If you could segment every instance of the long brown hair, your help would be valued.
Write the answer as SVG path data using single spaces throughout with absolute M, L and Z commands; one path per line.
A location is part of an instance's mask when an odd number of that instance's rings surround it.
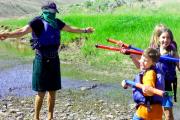
M 158 35 L 162 29 L 168 28 L 166 26 L 162 24 L 157 24 L 159 25 L 156 25 L 152 34 L 150 42 L 150 47 L 153 48 L 158 48 L 159 44 L 159 40 Z
M 163 29 L 161 29 L 157 34 L 158 39 L 160 37 L 162 33 L 167 32 L 169 35 L 171 42 L 167 48 L 164 49 L 168 52 L 167 53 L 173 56 L 175 56 L 177 52 L 177 45 L 175 41 L 174 42 L 174 37 L 172 31 L 170 29 L 166 28 Z

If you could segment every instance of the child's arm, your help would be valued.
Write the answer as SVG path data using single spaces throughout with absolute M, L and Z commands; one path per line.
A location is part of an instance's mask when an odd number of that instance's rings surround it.
M 148 85 L 144 85 L 142 88 L 143 93 L 147 96 L 153 96 L 154 94 L 152 91 L 152 90 L 154 87 Z
M 145 94 L 149 94 L 147 95 L 152 96 L 154 94 L 159 95 L 157 96 L 162 96 L 162 98 L 165 94 L 165 92 L 163 91 L 150 86 L 144 86 L 143 84 L 139 83 L 135 83 L 134 81 L 128 80 L 123 80 L 121 83 L 122 87 L 125 89 L 127 89 L 129 87 L 136 87 L 141 89 L 145 92 L 147 93 Z M 151 92 L 153 93 L 149 93 L 149 91 Z
M 178 62 L 177 61 L 176 66 L 179 72 L 180 70 L 180 62 Z M 176 53 L 175 57 L 178 58 L 179 58 L 179 56 L 177 52 Z
M 141 55 L 130 54 L 130 57 L 137 68 L 140 68 L 139 59 L 140 61 Z
M 155 88 L 156 74 L 154 70 L 150 70 L 148 71 L 144 74 L 143 79 L 142 81 L 144 86 L 142 90 L 143 90 L 145 96 L 151 96 L 155 94 L 150 90 L 152 87 Z

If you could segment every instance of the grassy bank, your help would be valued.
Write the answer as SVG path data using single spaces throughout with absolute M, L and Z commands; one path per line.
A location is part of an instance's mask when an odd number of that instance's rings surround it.
M 74 41 L 78 41 L 81 43 L 80 46 L 75 49 L 66 52 L 62 51 L 61 54 L 61 60 L 66 61 L 74 61 L 74 63 L 78 63 L 79 60 L 81 63 L 88 64 L 88 66 L 93 67 L 93 69 L 98 68 L 109 71 L 112 70 L 112 72 L 117 71 L 122 67 L 122 63 L 128 70 L 129 68 L 126 64 L 130 62 L 128 56 L 121 55 L 117 52 L 114 52 L 97 49 L 95 47 L 96 44 L 103 44 L 113 46 L 113 44 L 107 42 L 106 39 L 111 38 L 123 41 L 136 47 L 144 49 L 148 47 L 150 38 L 153 30 L 154 26 L 160 23 L 162 23 L 169 27 L 172 31 L 175 39 L 177 43 L 180 43 L 180 22 L 179 24 L 180 15 L 176 14 L 171 14 L 169 10 L 169 12 L 162 12 L 167 11 L 164 6 L 155 11 L 157 12 L 148 9 L 132 8 L 128 9 L 124 7 L 120 7 L 115 10 L 114 13 L 95 14 L 91 14 L 87 15 L 74 13 L 63 16 L 59 15 L 57 17 L 61 19 L 66 23 L 75 26 L 82 27 L 91 26 L 95 28 L 95 32 L 92 34 L 74 34 L 61 31 L 61 43 L 66 45 L 70 45 Z M 9 30 L 22 27 L 28 23 L 32 18 L 25 18 L 23 19 L 11 19 L 1 20 L 0 23 L 1 29 Z M 19 55 L 18 51 L 14 45 L 9 45 L 8 42 L 1 42 L 1 48 L 5 48 L 11 51 L 15 52 L 15 54 Z M 26 50 L 20 50 L 20 56 L 32 56 L 33 53 L 29 46 Z M 27 41 L 30 39 L 30 35 L 26 36 Z M 76 52 L 74 51 L 80 50 L 80 52 Z M 129 66 L 134 66 L 130 64 Z
M 75 40 L 79 40 L 81 38 L 87 38 L 87 41 L 85 41 L 84 45 L 81 50 L 85 57 L 87 57 L 96 56 L 98 59 L 98 56 L 103 56 L 109 52 L 104 52 L 95 48 L 95 44 L 106 44 L 113 45 L 106 42 L 107 37 L 108 38 L 112 38 L 123 41 L 143 49 L 147 47 L 148 47 L 149 42 L 154 26 L 160 23 L 162 23 L 168 26 L 173 32 L 175 39 L 179 44 L 180 40 L 180 36 L 179 38 L 180 30 L 180 24 L 179 22 L 180 16 L 174 16 L 172 15 L 170 16 L 158 14 L 159 15 L 146 15 L 148 16 L 140 15 L 133 15 L 109 14 L 106 14 L 102 15 L 74 15 L 62 16 L 58 17 L 60 18 L 68 24 L 81 27 L 92 26 L 94 27 L 96 31 L 92 34 L 77 34 L 62 32 L 62 43 L 68 44 L 70 42 Z M 11 20 L 13 19 L 10 20 L 0 21 L 0 25 L 8 26 L 11 29 L 22 27 L 24 25 L 28 23 L 29 19 L 23 19 L 15 20 L 17 19 Z M 114 58 L 118 55 L 109 55 L 110 59 Z
M 178 36 L 180 33 L 180 25 L 179 20 L 180 16 L 176 15 L 164 14 L 163 15 L 159 13 L 155 14 L 151 13 L 146 15 L 142 12 L 138 11 L 137 13 L 129 12 L 129 14 L 107 14 L 99 15 L 101 14 L 91 15 L 77 15 L 57 16 L 61 19 L 67 23 L 72 25 L 81 27 L 92 26 L 95 28 L 95 32 L 92 34 L 76 34 L 64 32 L 61 33 L 61 42 L 66 45 L 70 45 L 74 41 L 80 41 L 82 46 L 76 48 L 69 51 L 61 51 L 60 56 L 61 56 L 61 60 L 65 61 L 69 61 L 78 64 L 82 64 L 89 67 L 81 67 L 81 71 L 90 71 L 88 74 L 94 70 L 99 68 L 104 72 L 98 71 L 102 74 L 106 74 L 118 75 L 116 76 L 121 77 L 126 74 L 129 76 L 133 76 L 135 67 L 132 65 L 128 56 L 122 55 L 117 52 L 114 52 L 97 49 L 95 48 L 95 44 L 114 45 L 106 41 L 107 38 L 112 38 L 123 41 L 143 49 L 148 47 L 150 38 L 154 27 L 157 24 L 162 23 L 166 25 L 173 31 L 175 39 L 180 44 L 180 37 Z M 11 19 L 4 21 L 0 21 L 0 25 L 7 26 L 12 29 L 21 27 L 30 21 L 30 17 L 25 19 Z M 25 51 L 20 50 L 20 55 L 17 49 L 13 46 L 8 44 L 8 42 L 2 42 L 0 46 L 14 52 L 16 54 L 21 56 L 32 56 L 33 53 L 29 46 Z M 123 71 L 122 74 L 115 74 L 119 71 Z M 84 73 L 83 78 L 87 77 Z M 27 39 L 30 39 L 30 36 L 27 36 Z M 71 73 L 63 73 L 68 75 Z M 82 40 L 87 39 L 86 42 Z
M 179 7 L 178 9 L 179 2 L 175 2 L 165 3 L 161 5 L 156 5 L 150 4 L 153 6 L 148 6 L 149 3 L 143 2 L 145 3 L 138 3 L 132 4 L 132 6 L 128 5 L 124 5 L 116 8 L 111 12 L 105 11 L 102 13 L 91 12 L 84 8 L 77 7 L 76 11 L 65 15 L 60 14 L 59 13 L 57 17 L 64 21 L 66 23 L 74 26 L 83 27 L 91 26 L 94 27 L 95 31 L 93 34 L 74 34 L 61 31 L 61 43 L 69 47 L 71 43 L 77 40 L 80 44 L 77 43 L 79 46 L 74 49 L 67 51 L 61 51 L 61 60 L 66 61 L 75 61 L 72 63 L 78 63 L 80 62 L 88 65 L 94 69 L 99 68 L 109 71 L 111 70 L 115 71 L 123 66 L 120 65 L 129 63 L 129 59 L 128 56 L 121 55 L 117 52 L 114 52 L 97 49 L 95 47 L 96 44 L 103 44 L 113 46 L 113 44 L 107 42 L 106 39 L 109 38 L 117 39 L 137 47 L 144 49 L 148 47 L 151 35 L 155 25 L 160 23 L 164 24 L 169 27 L 172 31 L 175 39 L 177 43 L 180 43 L 180 24 L 179 22 L 180 16 L 178 13 Z M 21 19 L 12 19 L 0 20 L 0 30 L 6 30 L 10 31 L 14 29 L 19 28 L 27 24 L 33 18 L 25 18 Z M 11 45 L 6 42 L 1 42 L 1 49 L 4 48 L 12 51 L 19 56 L 33 56 L 33 52 L 29 47 L 23 50 L 17 50 L 16 45 Z M 28 41 L 30 39 L 30 35 L 29 35 L 24 38 Z M 180 50 L 178 44 L 178 51 Z M 85 12 L 89 13 L 85 15 Z

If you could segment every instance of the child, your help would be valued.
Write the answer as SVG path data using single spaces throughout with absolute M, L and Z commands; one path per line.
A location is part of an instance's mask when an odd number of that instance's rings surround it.
M 172 32 L 167 28 L 163 25 L 161 24 L 156 26 L 154 31 L 153 34 L 151 41 L 150 46 L 159 50 L 161 55 L 164 56 L 174 57 L 179 58 L 177 51 L 177 45 L 175 41 L 174 40 Z M 164 60 L 160 60 L 156 65 L 160 70 L 162 65 L 164 70 L 165 78 L 165 91 L 170 91 L 171 94 L 172 92 L 172 84 L 173 82 L 174 98 L 175 102 L 176 100 L 176 93 L 177 81 L 176 72 L 175 70 L 177 65 L 178 70 L 180 70 L 180 63 L 176 63 Z M 164 98 L 163 104 L 163 108 L 166 120 L 172 120 L 174 119 L 173 115 L 172 106 L 173 106 L 172 97 L 170 96 L 165 99 Z M 140 56 L 131 54 L 130 56 L 132 59 L 132 60 L 136 66 L 137 67 L 139 68 L 139 64 L 138 59 L 139 61 Z
M 152 37 L 151 41 L 150 46 L 159 50 L 161 55 L 162 56 L 166 56 L 179 58 L 177 50 L 177 45 L 175 41 L 174 40 L 173 35 L 170 29 L 169 29 L 165 26 L 161 24 L 156 26 L 154 31 Z M 179 71 L 180 71 L 180 62 L 178 63 L 176 63 L 164 60 L 159 60 L 161 61 L 157 63 L 156 66 L 160 68 L 161 66 L 165 67 L 163 69 L 165 76 L 165 91 L 170 91 L 168 92 L 172 93 L 172 85 L 173 83 L 174 96 L 174 100 L 176 101 L 177 80 L 176 71 L 176 66 Z M 172 109 L 173 104 L 172 100 L 172 96 L 170 96 L 163 100 L 163 108 L 166 120 L 172 120 L 174 119 Z M 139 62 L 140 56 L 138 55 L 131 54 L 130 56 L 135 65 L 139 68 Z
M 160 31 L 162 29 L 166 28 L 166 26 L 162 24 L 159 24 L 155 26 L 152 36 L 151 35 L 150 46 L 152 48 L 158 48 L 159 43 L 158 39 L 158 35 L 157 35 Z
M 152 48 L 153 48 L 157 49 L 159 46 L 159 42 L 157 33 L 158 35 L 160 31 L 160 30 L 166 28 L 166 26 L 162 24 L 159 24 L 155 26 L 153 33 L 150 40 L 150 45 L 148 45 Z M 130 54 L 130 59 L 131 57 L 134 64 L 135 64 L 138 69 L 139 67 L 139 62 L 141 55 Z
M 152 36 L 150 42 L 150 47 L 153 48 L 158 48 L 159 46 L 159 40 L 158 35 L 162 29 L 168 28 L 166 26 L 162 24 L 159 24 L 155 26 Z M 173 39 L 171 42 L 171 45 L 177 48 L 177 45 L 175 41 Z
M 160 52 L 161 56 L 167 56 L 179 58 L 177 50 L 177 46 L 173 39 L 173 35 L 170 29 L 164 27 L 164 28 L 159 29 L 156 34 L 153 35 L 157 37 L 153 37 L 158 39 L 154 39 L 151 41 L 158 41 L 157 43 L 158 43 L 157 45 Z M 179 63 L 172 62 L 164 60 L 160 60 L 159 65 L 164 65 L 166 70 L 165 73 L 165 91 L 169 91 L 172 92 L 172 84 L 173 82 L 174 97 L 175 102 L 176 100 L 176 92 L 177 82 L 176 69 L 176 65 L 179 71 L 180 70 L 180 66 Z M 172 108 L 173 104 L 172 100 L 172 96 L 170 96 L 166 99 L 164 99 L 163 104 L 164 112 L 166 120 L 174 120 Z M 155 43 L 155 42 L 152 45 L 156 46 Z
M 160 56 L 159 52 L 155 49 L 151 48 L 147 48 L 149 49 L 146 49 L 140 59 L 139 64 L 141 72 L 135 77 L 135 82 L 144 84 L 146 87 L 143 88 L 143 90 L 141 90 L 137 88 L 133 88 L 133 96 L 134 100 L 137 104 L 137 109 L 135 114 L 133 118 L 133 120 L 162 120 L 162 114 L 163 112 L 161 104 L 162 102 L 162 98 L 158 96 L 155 95 L 149 91 L 148 92 L 148 87 L 155 87 L 158 89 L 163 87 L 159 85 L 161 85 L 160 82 L 162 81 L 157 80 L 157 76 L 155 66 L 156 62 L 158 61 Z

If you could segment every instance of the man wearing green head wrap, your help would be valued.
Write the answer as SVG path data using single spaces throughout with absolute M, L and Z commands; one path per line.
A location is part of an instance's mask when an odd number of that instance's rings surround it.
M 52 13 L 51 11 L 47 9 L 48 10 L 45 9 L 41 11 L 43 12 L 42 13 L 41 18 L 48 22 L 53 28 L 57 28 L 58 27 L 57 24 L 56 17 L 56 13 Z
M 56 4 L 52 2 L 48 2 L 48 4 L 46 4 L 43 6 L 42 7 L 42 13 L 41 18 L 48 22 L 53 28 L 57 28 L 58 27 L 56 19 L 56 13 L 59 13 L 56 7 Z
M 0 40 L 4 40 L 7 38 L 12 38 L 21 37 L 29 33 L 32 33 L 32 37 L 31 44 L 32 48 L 35 52 L 35 57 L 33 63 L 32 84 L 32 89 L 37 92 L 35 99 L 35 111 L 34 118 L 35 120 L 39 120 L 40 112 L 45 94 L 47 91 L 48 93 L 47 99 L 48 107 L 48 120 L 54 119 L 53 118 L 53 114 L 55 102 L 55 95 L 57 90 L 61 89 L 61 84 L 60 63 L 58 54 L 58 50 L 60 45 L 60 36 L 61 31 L 64 31 L 76 33 L 91 33 L 95 30 L 91 27 L 83 28 L 79 28 L 68 25 L 56 17 L 56 15 L 58 12 L 56 5 L 54 2 L 47 2 L 46 4 L 42 6 L 42 13 L 41 15 L 36 17 L 32 20 L 29 23 L 29 24 L 17 30 L 10 32 L 8 32 L 0 33 Z

